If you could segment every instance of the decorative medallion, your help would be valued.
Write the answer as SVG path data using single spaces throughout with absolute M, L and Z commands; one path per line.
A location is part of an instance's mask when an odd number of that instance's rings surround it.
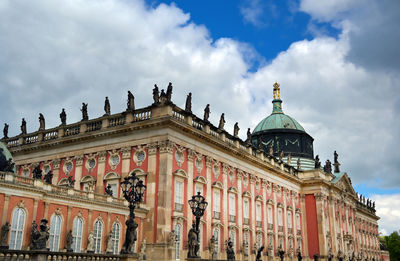
M 146 157 L 146 153 L 142 148 L 141 150 L 140 148 L 136 150 L 133 156 L 133 159 L 137 166 L 141 166 L 141 165 L 144 161 Z
M 248 177 L 246 174 L 243 178 L 243 184 L 244 188 L 247 188 L 248 184 Z
M 182 151 L 183 150 L 176 149 L 175 154 L 175 159 L 179 167 L 181 167 L 184 161 L 184 155 Z
M 201 157 L 196 157 L 195 164 L 195 166 L 197 170 L 197 172 L 201 172 L 201 171 L 203 167 L 203 162 Z
M 234 183 L 235 180 L 233 179 L 235 179 L 233 171 L 229 171 L 229 172 L 228 176 L 231 183 Z
M 91 155 L 86 155 L 87 161 L 86 159 L 85 165 L 86 169 L 90 172 L 94 169 L 97 163 L 96 156 L 95 154 L 89 154 Z
M 63 170 L 66 175 L 70 175 L 69 174 L 73 169 L 73 162 L 70 160 L 66 160 L 63 166 Z
M 108 162 L 110 166 L 114 171 L 120 162 L 121 160 L 121 159 L 119 154 L 120 153 L 115 150 L 111 151 L 113 152 L 109 152 L 110 156 L 108 160 Z

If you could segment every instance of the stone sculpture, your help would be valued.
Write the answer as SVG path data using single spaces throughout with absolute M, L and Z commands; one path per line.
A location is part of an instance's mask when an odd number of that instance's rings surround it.
M 88 253 L 94 253 L 94 236 L 93 232 L 90 232 L 88 236 L 87 246 L 86 251 Z
M 224 129 L 225 121 L 224 117 L 224 113 L 222 113 L 220 119 L 218 128 L 220 129 Z
M 31 234 L 31 238 L 32 246 L 31 250 L 47 250 L 46 248 L 48 237 L 49 239 L 49 229 L 47 225 L 48 221 L 47 219 L 41 219 L 40 227 L 39 225 L 40 230 L 35 229 Z
M 189 113 L 192 113 L 192 93 L 190 92 L 187 96 L 185 106 L 185 111 Z
M 44 175 L 44 179 L 45 183 L 49 184 L 53 184 L 52 183 L 53 174 L 51 170 L 49 171 Z
M 210 245 L 209 247 L 212 259 L 215 259 L 216 257 L 215 247 L 216 245 L 216 240 L 213 234 L 212 237 L 210 239 Z
M 298 261 L 302 261 L 302 257 L 300 247 L 297 252 L 297 259 Z
M 170 232 L 169 232 L 167 241 L 169 246 L 172 247 L 174 247 L 175 243 L 175 231 L 173 230 Z
M 246 142 L 249 143 L 251 142 L 251 133 L 250 128 L 248 128 L 247 133 L 247 137 Z
M 284 156 L 284 153 L 282 149 L 279 154 L 279 159 L 281 162 Z
M 319 169 L 321 167 L 321 163 L 319 157 L 319 155 L 316 155 L 315 160 L 315 169 Z
M 39 125 L 39 130 L 45 130 L 45 119 L 42 113 L 39 113 L 39 123 L 40 127 Z
M 71 188 L 73 188 L 74 187 L 75 181 L 72 176 L 68 176 L 67 180 L 68 182 L 67 186 Z
M 113 245 L 112 232 L 111 230 L 107 237 L 107 244 L 106 253 L 111 254 L 113 253 Z
M 129 218 L 125 223 L 127 227 L 127 230 L 125 242 L 123 247 L 121 253 L 127 254 L 132 253 L 134 244 L 137 239 L 137 232 L 136 232 L 138 225 L 133 218 Z
M 227 255 L 227 259 L 228 261 L 235 260 L 235 254 L 233 246 L 233 243 L 230 237 L 227 242 L 227 247 L 226 251 Z
M 157 85 L 155 83 L 153 90 L 153 99 L 154 103 L 152 104 L 158 104 L 159 102 L 159 90 Z
M 283 261 L 284 260 L 284 256 L 285 252 L 282 248 L 281 244 L 278 249 L 278 256 L 279 256 L 281 261 Z
M 113 192 L 111 188 L 111 186 L 109 183 L 105 189 L 105 194 L 112 197 L 113 196 Z
M 289 164 L 290 166 L 291 162 L 291 155 L 289 152 L 287 159 L 287 164 Z
M 324 168 L 324 172 L 328 173 L 332 173 L 332 168 L 330 160 L 329 159 L 327 160 L 326 161 Z
M 0 249 L 8 249 L 9 247 L 7 243 L 9 231 L 10 230 L 10 226 L 9 222 L 7 222 L 1 227 L 0 244 Z
M 262 247 L 258 248 L 256 257 L 256 261 L 262 261 L 262 251 L 264 250 L 264 246 L 260 246 Z
M 129 111 L 133 112 L 135 109 L 134 99 L 134 95 L 129 91 L 128 92 L 127 108 L 127 111 Z
M 138 258 L 139 261 L 144 260 L 146 260 L 146 250 L 147 248 L 146 239 L 143 239 L 142 243 L 141 244 L 139 256 L 139 260 Z
M 15 164 L 12 160 L 12 158 L 9 158 L 6 162 L 6 163 L 2 171 L 7 172 L 12 172 L 14 173 Z
M 64 108 L 62 108 L 62 111 L 59 116 L 60 116 L 61 124 L 62 125 L 66 125 L 66 118 L 67 116 Z
M 71 252 L 73 251 L 72 247 L 73 241 L 72 229 L 71 231 L 70 229 L 66 237 L 66 241 L 65 248 L 67 252 Z
M 38 232 L 37 227 L 38 227 L 36 222 L 35 219 L 32 223 L 31 227 L 30 242 L 30 247 L 31 251 L 33 249 L 35 249 L 34 241 L 33 239 L 36 233 Z
M 3 132 L 3 138 L 6 139 L 8 138 L 8 132 L 9 126 L 6 122 L 4 125 Z
M 188 236 L 188 258 L 190 258 L 197 257 L 197 253 L 199 249 L 199 247 L 198 234 L 196 228 L 196 226 L 193 222 L 192 227 L 189 231 Z
M 110 103 L 108 97 L 105 97 L 104 109 L 105 113 L 104 116 L 110 115 L 111 114 L 110 107 Z
M 208 122 L 209 117 L 210 113 L 210 107 L 209 109 L 210 105 L 208 104 L 207 104 L 204 110 L 204 115 L 203 120 L 206 122 Z
M 33 169 L 32 174 L 34 175 L 32 175 L 34 179 L 42 179 L 42 170 L 40 169 L 40 165 L 38 165 Z
M 240 129 L 238 125 L 238 122 L 236 122 L 234 126 L 234 137 L 238 137 L 238 134 Z
M 81 107 L 82 117 L 82 121 L 86 121 L 90 118 L 88 116 L 88 112 L 87 110 L 88 104 L 82 103 L 82 109 Z
M 166 97 L 168 102 L 170 102 L 172 97 L 172 91 L 173 87 L 171 82 L 169 82 L 169 84 L 167 88 Z
M 26 122 L 24 118 L 22 118 L 22 122 L 20 127 L 21 129 L 21 134 L 26 134 L 27 133 Z

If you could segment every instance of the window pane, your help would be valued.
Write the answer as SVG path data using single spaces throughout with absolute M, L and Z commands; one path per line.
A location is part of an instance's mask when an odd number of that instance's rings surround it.
M 10 249 L 14 249 L 19 250 L 22 248 L 22 242 L 24 229 L 25 219 L 25 212 L 22 208 L 18 208 L 16 209 L 15 209 L 12 216 L 11 233 L 9 245 L 10 245 Z
M 114 254 L 118 254 L 119 250 L 119 246 L 120 230 L 120 225 L 118 223 L 114 223 L 113 226 L 112 241 L 113 239 L 113 252 Z
M 80 252 L 81 250 L 82 233 L 83 225 L 83 220 L 80 218 L 75 218 L 74 222 L 73 231 L 73 243 L 72 247 L 74 252 Z
M 101 249 L 102 235 L 102 224 L 100 220 L 98 220 L 95 222 L 94 229 L 94 244 L 95 250 L 94 248 L 95 253 L 101 253 Z

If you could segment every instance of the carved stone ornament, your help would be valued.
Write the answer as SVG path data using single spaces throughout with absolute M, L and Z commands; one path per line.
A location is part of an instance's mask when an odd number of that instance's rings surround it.
M 184 162 L 184 154 L 182 149 L 178 149 L 178 147 L 175 151 L 175 160 L 179 167 L 181 167 Z
M 168 140 L 163 141 L 159 142 L 160 153 L 173 153 L 173 149 L 175 144 L 172 142 Z
M 151 143 L 147 145 L 148 150 L 147 150 L 149 155 L 155 155 L 157 152 L 158 147 L 158 143 Z
M 213 167 L 213 173 L 215 178 L 218 178 L 220 174 L 220 169 L 219 164 L 218 162 L 214 162 Z
M 197 170 L 198 173 L 200 173 L 203 168 L 203 163 L 202 156 L 200 156 L 196 155 L 195 166 Z
M 235 179 L 233 171 L 229 171 L 228 177 L 230 182 L 230 183 L 234 183 Z
M 92 171 L 96 166 L 97 165 L 96 154 L 88 154 L 90 155 L 86 155 L 86 158 L 85 167 L 89 172 L 90 174 Z
M 120 163 L 121 162 L 121 158 L 118 151 L 114 150 L 113 150 L 109 152 L 108 151 L 109 155 L 108 163 L 112 170 L 115 170 Z
M 195 155 L 195 151 L 192 149 L 187 149 L 187 158 L 190 162 L 191 161 L 193 160 Z
M 146 152 L 145 150 L 141 148 L 137 148 L 134 153 L 133 156 L 133 160 L 136 164 L 137 166 L 141 166 L 144 161 L 146 158 Z
M 129 159 L 131 155 L 131 147 L 125 147 L 121 148 L 122 159 Z
M 248 180 L 248 176 L 247 175 L 243 177 L 243 187 L 246 188 L 247 188 L 248 184 L 249 184 Z
M 60 166 L 61 160 L 59 159 L 56 159 L 52 160 L 53 169 L 55 170 L 60 168 Z
M 260 182 L 258 181 L 255 182 L 255 187 L 258 192 L 260 189 Z
M 238 169 L 237 172 L 237 178 L 240 179 L 244 176 L 244 172 L 243 171 Z
M 213 160 L 211 157 L 207 156 L 206 157 L 206 166 L 210 168 L 212 164 Z
M 55 210 L 55 214 L 59 216 L 63 213 L 62 212 L 60 208 L 58 208 Z
M 83 218 L 83 215 L 81 210 L 80 209 L 77 215 L 78 217 Z
M 272 191 L 271 186 L 273 185 L 271 184 L 267 184 L 267 193 L 270 197 Z
M 77 166 L 82 166 L 83 164 L 83 159 L 84 159 L 83 155 L 78 155 L 80 156 L 76 156 L 74 157 L 76 165 Z
M 98 153 L 98 159 L 99 163 L 102 163 L 106 161 L 107 152 L 106 151 L 102 151 Z
M 73 161 L 68 158 L 64 161 L 63 168 L 63 170 L 66 175 L 70 175 L 68 174 L 72 171 L 74 166 Z
M 25 208 L 25 205 L 24 200 L 22 200 L 16 205 L 20 208 Z

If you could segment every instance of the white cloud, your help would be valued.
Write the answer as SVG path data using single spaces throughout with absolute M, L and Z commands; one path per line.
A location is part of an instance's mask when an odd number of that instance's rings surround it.
M 374 201 L 376 201 L 376 213 L 380 218 L 379 222 L 379 226 L 380 232 L 384 235 L 388 235 L 394 231 L 398 231 L 400 228 L 400 194 L 394 194 L 390 195 L 372 195 L 371 198 Z
M 247 127 L 254 128 L 256 124 L 271 112 L 272 82 L 281 82 L 284 111 L 298 120 L 315 139 L 315 153 L 322 159 L 331 158 L 334 150 L 339 152 L 342 170 L 348 171 L 354 182 L 369 182 L 399 188 L 400 175 L 395 175 L 400 167 L 399 145 L 400 121 L 399 74 L 371 70 L 349 61 L 347 57 L 354 47 L 349 40 L 349 32 L 344 32 L 339 39 L 319 37 L 311 41 L 300 41 L 292 44 L 288 50 L 279 54 L 271 63 L 260 68 L 254 73 L 249 72 L 250 65 L 244 57 L 253 51 L 245 45 L 229 38 L 211 39 L 206 28 L 190 22 L 190 16 L 175 6 L 161 5 L 150 8 L 140 1 L 98 0 L 88 1 L 76 0 L 64 1 L 38 0 L 34 2 L 15 0 L 0 4 L 0 54 L 0 106 L 3 121 L 10 123 L 10 135 L 19 134 L 20 118 L 25 117 L 28 123 L 28 131 L 35 131 L 38 127 L 38 114 L 43 111 L 49 128 L 59 124 L 58 115 L 62 107 L 66 108 L 69 123 L 80 120 L 80 107 L 82 101 L 89 102 L 89 116 L 93 118 L 101 115 L 105 95 L 110 97 L 112 113 L 125 110 L 127 89 L 134 93 L 137 108 L 151 104 L 151 90 L 156 82 L 163 89 L 170 81 L 174 84 L 173 101 L 182 107 L 187 93 L 193 92 L 193 107 L 195 114 L 202 117 L 205 104 L 211 103 L 211 121 L 217 124 L 221 113 L 225 112 L 228 131 L 232 131 L 233 123 L 239 122 L 241 136 L 245 137 Z
M 314 18 L 324 22 L 327 22 L 337 18 L 338 15 L 342 15 L 346 12 L 350 10 L 362 2 L 363 1 L 357 0 L 326 0 L 322 1 L 318 0 L 301 0 L 300 5 L 300 10 L 308 13 L 314 17 Z

